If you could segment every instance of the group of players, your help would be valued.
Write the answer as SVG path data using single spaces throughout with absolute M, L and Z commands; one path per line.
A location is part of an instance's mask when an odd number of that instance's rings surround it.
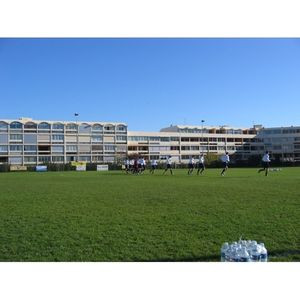
M 131 173 L 136 175 L 141 174 L 146 170 L 146 162 L 144 158 L 140 157 L 135 159 L 126 159 L 125 164 L 125 170 L 127 174 Z M 197 168 L 197 175 L 204 173 L 205 167 L 205 160 L 204 155 L 202 152 L 197 163 L 193 157 L 190 158 L 188 166 L 188 175 L 192 175 L 193 171 Z M 259 169 L 258 172 L 259 173 L 263 171 L 265 172 L 265 176 L 268 176 L 269 169 L 270 163 L 270 158 L 269 153 L 270 152 L 266 151 L 262 158 L 262 162 L 263 168 Z M 220 175 L 224 176 L 230 162 L 229 152 L 225 152 L 225 154 L 220 157 L 223 165 L 223 168 Z M 163 174 L 164 175 L 168 170 L 172 176 L 173 175 L 172 162 L 172 157 L 168 156 L 166 160 L 165 168 Z M 151 163 L 150 173 L 153 174 L 157 168 L 158 164 L 157 160 L 153 159 L 150 163 Z

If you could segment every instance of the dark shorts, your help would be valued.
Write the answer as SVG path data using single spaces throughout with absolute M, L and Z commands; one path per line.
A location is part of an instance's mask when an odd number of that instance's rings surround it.
M 153 165 L 151 166 L 153 170 L 156 169 L 156 165 Z
M 194 167 L 194 165 L 190 163 L 189 165 L 189 169 L 193 169 Z
M 205 167 L 206 166 L 202 163 L 199 163 L 198 166 L 199 169 L 204 169 Z
M 269 168 L 270 164 L 269 162 L 262 162 L 263 167 L 265 168 Z
M 138 167 L 139 169 L 143 167 L 142 166 L 141 164 L 138 164 Z
M 167 164 L 167 167 L 165 168 L 170 169 L 172 168 L 171 165 L 172 164 Z
M 228 162 L 223 162 L 223 168 L 229 167 L 228 166 Z

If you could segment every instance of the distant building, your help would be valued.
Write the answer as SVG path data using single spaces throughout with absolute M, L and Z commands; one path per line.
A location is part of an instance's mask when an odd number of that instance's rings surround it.
M 228 126 L 198 126 L 172 125 L 158 132 L 128 131 L 127 124 L 120 122 L 115 123 L 107 122 L 56 121 L 34 120 L 27 118 L 21 118 L 17 120 L 0 120 L 0 164 L 29 165 L 49 163 L 67 163 L 73 161 L 80 161 L 100 163 L 116 162 L 122 160 L 127 156 L 141 156 L 148 160 L 152 159 L 163 160 L 171 154 L 174 162 L 180 162 L 187 163 L 190 157 L 198 158 L 200 153 L 220 155 L 227 151 L 237 160 L 246 160 L 253 155 L 261 155 L 265 150 L 269 150 L 273 158 L 284 161 L 300 161 L 300 127 L 264 128 L 260 125 L 255 125 L 251 128 L 235 128 Z

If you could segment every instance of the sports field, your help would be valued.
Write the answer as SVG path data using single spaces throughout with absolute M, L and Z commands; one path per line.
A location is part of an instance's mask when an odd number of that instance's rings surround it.
M 270 261 L 300 261 L 300 168 L 285 168 L 279 172 L 270 172 L 268 177 L 257 173 L 257 169 L 229 169 L 225 177 L 219 176 L 220 170 L 214 169 L 207 170 L 203 176 L 186 176 L 187 170 L 174 170 L 174 176 L 162 174 L 162 170 L 157 170 L 156 174 L 126 175 L 120 171 L 96 172 L 4 173 L 0 173 L 0 261 L 219 261 L 221 244 L 226 241 L 235 241 L 241 237 L 265 243 L 270 255 Z

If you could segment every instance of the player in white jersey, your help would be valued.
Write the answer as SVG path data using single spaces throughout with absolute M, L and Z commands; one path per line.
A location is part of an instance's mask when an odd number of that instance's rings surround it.
M 146 162 L 144 158 L 142 158 L 141 161 L 141 172 L 144 172 L 146 168 Z
M 194 169 L 195 161 L 193 157 L 190 157 L 188 168 L 188 175 L 191 175 Z
M 271 162 L 270 158 L 269 153 L 270 152 L 266 151 L 262 158 L 262 160 L 263 168 L 258 170 L 258 174 L 259 173 L 263 171 L 265 171 L 265 176 L 269 176 L 268 175 L 270 164 L 270 160 Z
M 198 167 L 197 174 L 198 176 L 200 172 L 201 175 L 204 171 L 205 169 L 205 161 L 204 156 L 202 153 L 199 158 Z
M 224 176 L 227 169 L 228 169 L 228 165 L 230 161 L 229 155 L 227 151 L 225 154 L 221 156 L 221 160 L 223 164 L 223 169 L 221 173 L 221 176 Z
M 128 173 L 130 169 L 130 162 L 128 158 L 125 160 L 125 170 L 127 174 L 128 174 Z
M 152 161 L 151 159 L 151 166 L 150 173 L 153 174 L 154 174 L 154 172 L 157 167 L 157 160 L 153 159 Z
M 141 157 L 140 157 L 137 162 L 138 164 L 138 169 L 137 173 L 140 174 L 142 171 L 142 164 L 143 162 Z
M 130 161 L 130 170 L 133 174 L 134 171 L 134 167 L 135 161 L 136 160 L 132 159 Z
M 167 159 L 166 166 L 165 170 L 164 171 L 163 175 L 168 171 L 166 170 L 170 170 L 171 175 L 173 175 L 172 166 L 172 160 L 170 155 Z

